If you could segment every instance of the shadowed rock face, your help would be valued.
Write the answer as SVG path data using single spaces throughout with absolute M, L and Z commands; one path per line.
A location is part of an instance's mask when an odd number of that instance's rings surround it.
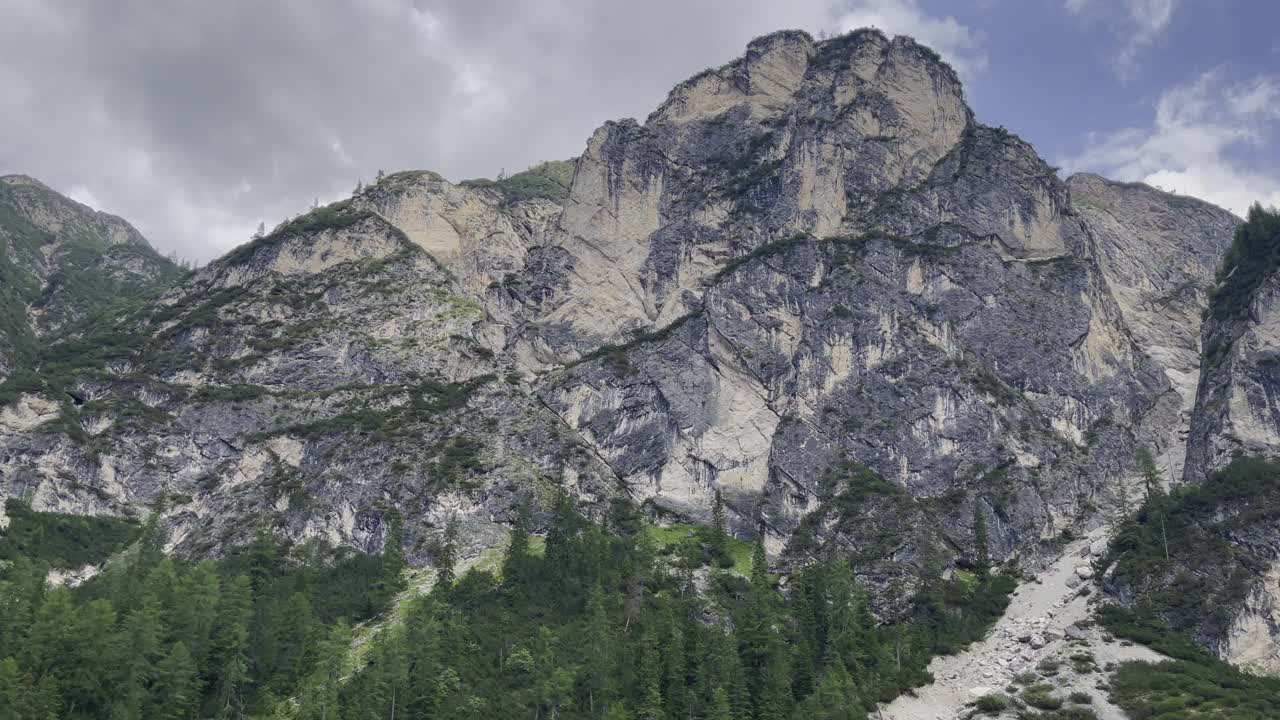
M 1075 523 L 1089 523 L 1131 474 L 1135 442 L 1155 445 L 1165 466 L 1177 470 L 1199 363 L 1200 319 L 1213 270 L 1238 220 L 1204 203 L 1085 175 L 1061 181 L 1025 141 L 974 121 L 953 70 L 912 40 L 863 31 L 820 43 L 795 31 L 754 40 L 743 58 L 685 81 L 645 122 L 609 122 L 589 139 L 565 196 L 512 196 L 491 185 L 451 183 L 429 172 L 398 173 L 210 265 L 119 325 L 142 344 L 104 366 L 79 368 L 73 386 L 83 405 L 29 393 L 0 410 L 0 491 L 32 497 L 36 507 L 82 512 L 136 513 L 165 493 L 175 542 L 195 553 L 241 541 L 263 517 L 280 533 L 378 549 L 392 506 L 406 516 L 410 556 L 421 564 L 445 517 L 459 517 L 474 552 L 500 544 L 515 504 L 563 487 L 597 515 L 614 496 L 628 495 L 658 516 L 705 520 L 719 488 L 742 536 L 762 530 L 784 564 L 832 542 L 854 553 L 862 577 L 878 590 L 911 576 L 922 543 L 945 542 L 958 562 L 973 555 L 973 513 L 986 515 L 993 557 L 1028 554 Z

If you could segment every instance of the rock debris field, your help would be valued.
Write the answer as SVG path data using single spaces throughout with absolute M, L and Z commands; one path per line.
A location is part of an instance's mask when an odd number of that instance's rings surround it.
M 987 694 L 1022 695 L 1028 687 L 1034 687 L 1068 705 L 1072 693 L 1086 693 L 1090 698 L 1088 705 L 1100 720 L 1126 720 L 1123 712 L 1108 701 L 1105 686 L 1108 666 L 1128 661 L 1157 662 L 1166 658 L 1149 649 L 1110 638 L 1091 622 L 1092 572 L 1091 561 L 1105 550 L 1105 530 L 1101 529 L 1067 547 L 1060 559 L 1031 581 L 1021 585 L 1011 599 L 1010 607 L 985 638 L 957 655 L 936 658 L 929 667 L 936 681 L 879 709 L 879 720 L 952 720 L 980 714 L 970 705 Z M 1013 708 L 1003 714 L 1013 716 Z

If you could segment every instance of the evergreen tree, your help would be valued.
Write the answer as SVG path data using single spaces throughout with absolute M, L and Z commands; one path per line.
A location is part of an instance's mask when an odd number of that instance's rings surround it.
M 344 621 L 338 621 L 317 650 L 318 659 L 312 671 L 303 683 L 299 697 L 299 717 L 303 720 L 340 720 L 339 692 L 343 665 L 351 642 L 351 632 Z
M 436 586 L 447 589 L 454 584 L 457 548 L 457 537 L 458 531 L 456 518 L 452 517 L 446 522 L 443 536 L 437 548 L 436 565 L 437 571 Z
M 503 581 L 504 586 L 509 590 L 519 588 L 523 585 L 525 578 L 524 568 L 527 564 L 529 556 L 529 537 L 530 509 L 526 502 L 518 508 L 512 527 L 510 541 L 504 556 L 502 567 Z
M 150 698 L 150 708 L 145 716 L 159 720 L 184 720 L 191 717 L 197 706 L 200 693 L 200 684 L 195 661 L 184 642 L 179 641 L 172 646 L 156 668 L 155 679 Z
M 1159 534 L 1159 541 L 1163 548 L 1166 562 L 1170 559 L 1166 517 L 1167 509 L 1167 495 L 1164 490 L 1160 475 L 1150 451 L 1145 447 L 1139 447 L 1136 453 L 1136 463 L 1143 480 L 1146 495 L 1145 499 L 1144 510 L 1148 515 L 1155 518 Z
M 990 560 L 986 519 L 982 509 L 981 501 L 975 501 L 974 508 L 974 522 L 973 520 L 975 551 L 975 573 L 980 580 L 986 580 L 990 571 Z
M 721 492 L 718 487 L 714 493 L 712 512 L 711 541 L 711 549 L 717 561 L 723 563 L 731 562 L 729 554 L 729 538 L 723 501 Z
M 718 687 L 713 690 L 712 699 L 709 710 L 706 716 L 706 720 L 733 720 L 734 717 L 732 708 L 729 701 L 728 693 L 724 687 Z
M 212 645 L 214 701 L 211 711 L 218 718 L 245 718 L 246 704 L 249 689 L 249 626 L 253 609 L 251 579 L 246 575 L 239 575 L 228 580 L 223 586 L 218 607 L 216 630 Z
M 582 678 L 583 689 L 586 695 L 586 706 L 590 715 L 595 718 L 598 708 L 610 707 L 616 698 L 616 691 L 611 680 L 613 672 L 613 648 L 614 642 L 606 611 L 603 588 L 597 583 L 590 592 L 586 609 L 584 640 L 585 661 Z
M 403 519 L 398 511 L 391 511 L 389 526 L 381 558 L 381 570 L 378 590 L 373 600 L 374 604 L 379 607 L 388 602 L 405 587 L 403 572 L 406 566 L 403 554 L 403 544 L 404 540 Z M 371 614 L 375 608 L 370 608 Z
M 864 720 L 866 715 L 857 697 L 855 686 L 851 677 L 842 663 L 835 662 L 825 673 L 816 691 L 802 703 L 799 715 L 807 720 Z

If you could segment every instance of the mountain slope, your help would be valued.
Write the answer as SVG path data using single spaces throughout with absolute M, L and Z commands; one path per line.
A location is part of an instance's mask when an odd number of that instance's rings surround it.
M 39 341 L 94 313 L 110 312 L 112 307 L 174 283 L 184 272 L 170 261 L 160 256 L 131 225 L 117 217 L 92 210 L 55 192 L 32 178 L 18 175 L 0 176 L 0 378 L 33 362 Z
M 1087 176 L 1061 180 L 1024 140 L 974 120 L 955 73 L 925 47 L 867 30 L 820 42 L 798 31 L 753 40 L 742 58 L 683 82 L 645 122 L 609 122 L 591 137 L 564 189 L 564 165 L 498 181 L 453 183 L 427 171 L 395 173 L 336 205 L 315 210 L 217 261 L 111 327 L 113 352 L 84 355 L 65 344 L 56 384 L 0 388 L 0 490 L 45 510 L 140 515 L 164 496 L 171 543 L 192 554 L 221 553 L 263 525 L 288 538 L 318 537 L 371 552 L 383 547 L 396 514 L 404 518 L 406 551 L 421 566 L 451 515 L 466 527 L 467 555 L 501 544 L 518 507 L 532 505 L 534 529 L 544 528 L 549 499 L 563 489 L 593 518 L 621 497 L 642 507 L 652 522 L 708 521 L 718 491 L 735 535 L 764 538 L 784 572 L 834 549 L 850 556 L 882 615 L 896 612 L 935 550 L 954 568 L 976 562 L 977 515 L 989 526 L 989 555 L 1035 562 L 1055 555 L 1069 534 L 1093 526 L 1134 474 L 1134 448 L 1151 444 L 1165 467 L 1177 468 L 1214 262 L 1227 247 L 1237 219 L 1206 203 Z

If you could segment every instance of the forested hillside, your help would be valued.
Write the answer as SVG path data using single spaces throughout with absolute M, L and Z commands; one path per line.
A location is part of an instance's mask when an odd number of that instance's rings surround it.
M 533 551 L 524 521 L 518 522 L 499 567 L 453 576 L 455 546 L 435 548 L 441 564 L 432 591 L 403 600 L 402 621 L 376 634 L 355 658 L 351 627 L 385 613 L 403 585 L 403 558 L 332 552 L 317 545 L 285 546 L 264 535 L 232 558 L 189 564 L 162 555 L 154 521 L 141 528 L 139 541 L 94 579 L 74 590 L 44 586 L 47 557 L 39 547 L 12 549 L 0 586 L 0 696 L 11 718 L 489 718 L 760 718 L 862 718 L 877 703 L 929 679 L 924 669 L 931 655 L 953 651 L 976 637 L 1002 610 L 1014 580 L 981 567 L 943 581 L 939 563 L 926 564 L 907 619 L 891 625 L 878 624 L 847 560 L 834 556 L 812 564 L 791 578 L 784 594 L 757 544 L 745 578 L 733 570 L 731 541 L 721 524 L 673 535 L 653 533 L 630 505 L 618 504 L 604 525 L 585 520 L 564 497 L 556 505 L 544 545 Z M 29 535 L 40 522 L 50 535 L 66 532 L 68 520 L 23 512 L 15 512 L 8 536 Z M 97 528 L 103 538 L 117 538 L 114 525 Z

